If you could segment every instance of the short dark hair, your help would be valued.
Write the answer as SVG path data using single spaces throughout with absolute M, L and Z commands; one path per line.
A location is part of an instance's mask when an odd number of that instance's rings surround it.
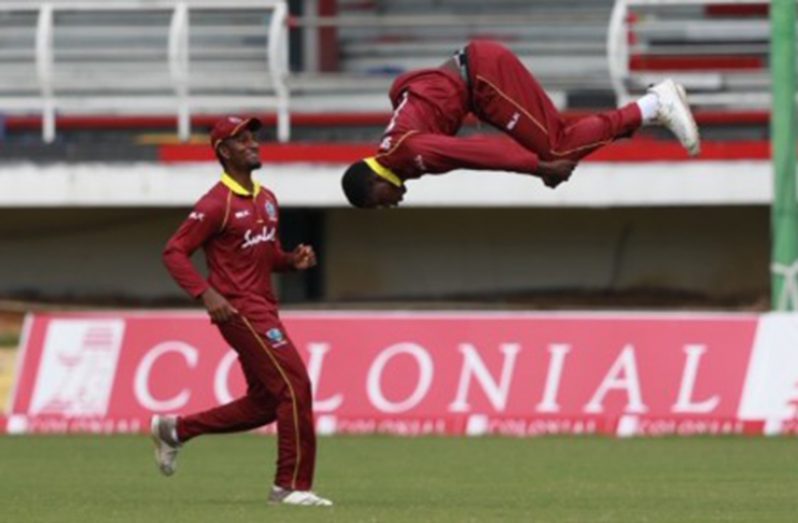
M 341 181 L 343 191 L 351 205 L 360 208 L 364 207 L 368 201 L 374 181 L 374 173 L 370 167 L 362 160 L 349 166 L 343 176 Z

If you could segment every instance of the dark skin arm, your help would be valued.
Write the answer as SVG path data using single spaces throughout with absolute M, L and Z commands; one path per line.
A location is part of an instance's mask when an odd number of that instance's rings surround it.
M 544 183 L 547 187 L 554 188 L 569 179 L 577 164 L 570 160 L 555 160 L 547 162 L 545 161 L 540 161 L 537 169 L 536 174 L 541 177 Z

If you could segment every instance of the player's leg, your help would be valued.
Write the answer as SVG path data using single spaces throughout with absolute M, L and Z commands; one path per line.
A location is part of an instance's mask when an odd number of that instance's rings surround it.
M 264 326 L 259 324 L 257 328 L 251 323 L 244 320 L 251 337 L 259 347 L 259 351 L 253 353 L 255 360 L 252 368 L 258 375 L 261 382 L 277 400 L 276 412 L 278 437 L 278 455 L 274 486 L 269 497 L 269 502 L 313 506 L 330 506 L 331 502 L 314 494 L 311 490 L 315 470 L 316 440 L 312 408 L 312 392 L 310 379 L 300 355 L 279 322 Z
M 565 159 L 578 160 L 600 147 L 618 138 L 628 136 L 643 124 L 643 117 L 640 106 L 636 103 L 629 104 L 619 109 L 590 115 L 571 122 L 565 121 L 538 82 L 514 54 L 499 44 L 487 41 L 474 41 L 466 47 L 473 109 L 477 116 L 509 134 L 522 145 L 536 153 L 544 160 Z M 695 126 L 688 109 L 685 110 L 690 121 L 684 119 L 685 111 L 681 111 L 682 120 L 673 120 L 670 129 Z M 697 143 L 697 130 L 694 137 Z
M 250 391 L 246 396 L 224 405 L 185 417 L 156 415 L 151 419 L 151 434 L 155 447 L 155 458 L 161 472 L 168 477 L 175 473 L 179 451 L 183 444 L 195 437 L 204 434 L 237 432 L 251 430 L 275 421 L 276 417 L 276 401 L 267 395 Z
M 472 94 L 472 105 L 477 116 L 509 134 L 522 145 L 536 153 L 544 160 L 563 158 L 578 159 L 599 147 L 621 136 L 628 135 L 641 125 L 640 111 L 635 107 L 625 107 L 619 110 L 593 115 L 568 125 L 539 83 L 513 53 L 499 44 L 488 41 L 473 41 L 466 49 Z
M 262 389 L 261 384 L 250 385 L 246 395 L 224 405 L 177 419 L 176 430 L 179 443 L 182 444 L 197 436 L 204 434 L 229 433 L 252 430 L 276 421 L 277 401 Z
M 227 433 L 251 430 L 275 421 L 276 417 L 277 400 L 264 385 L 258 366 L 258 358 L 253 356 L 258 354 L 260 347 L 254 343 L 248 328 L 242 320 L 236 318 L 227 323 L 220 325 L 220 331 L 224 339 L 238 354 L 241 367 L 247 383 L 247 394 L 229 403 L 187 416 L 178 418 L 176 425 L 176 430 L 179 442 L 184 443 L 198 435 L 216 433 Z
M 151 436 L 155 445 L 155 458 L 160 470 L 164 475 L 169 476 L 175 472 L 177 456 L 182 445 L 194 437 L 204 434 L 237 432 L 251 430 L 275 421 L 277 401 L 263 386 L 256 373 L 251 370 L 252 366 L 244 363 L 248 353 L 239 356 L 248 386 L 247 395 L 224 405 L 186 416 L 155 415 L 151 420 Z M 226 326 L 222 330 L 223 335 L 233 347 L 238 347 L 240 343 L 252 343 L 248 330 Z

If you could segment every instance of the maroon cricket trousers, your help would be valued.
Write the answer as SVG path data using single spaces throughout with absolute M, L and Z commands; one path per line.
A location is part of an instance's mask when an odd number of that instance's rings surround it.
M 278 452 L 275 485 L 292 490 L 309 490 L 312 485 L 315 463 L 316 443 L 313 419 L 311 383 L 305 365 L 282 325 L 276 318 L 269 324 L 258 322 L 256 327 L 244 317 L 238 315 L 229 321 L 218 326 L 224 338 L 237 353 L 247 384 L 246 394 L 230 403 L 178 419 L 178 438 L 182 443 L 201 434 L 247 431 L 277 421 Z
M 564 120 L 540 85 L 514 54 L 502 46 L 493 42 L 476 40 L 467 45 L 466 51 L 472 110 L 477 117 L 501 129 L 526 148 L 534 152 L 544 161 L 560 159 L 579 160 L 588 154 L 620 137 L 629 136 L 641 125 L 641 113 L 636 103 L 629 104 L 619 109 L 590 115 L 570 122 Z

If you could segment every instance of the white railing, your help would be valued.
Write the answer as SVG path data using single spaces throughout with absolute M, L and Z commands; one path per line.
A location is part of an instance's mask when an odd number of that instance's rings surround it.
M 436 67 L 450 54 L 474 38 L 493 38 L 510 47 L 534 74 L 560 109 L 567 107 L 570 91 L 607 93 L 610 88 L 604 53 L 604 45 L 611 3 L 592 0 L 578 0 L 576 6 L 551 1 L 543 3 L 518 0 L 515 9 L 497 6 L 487 11 L 491 3 L 477 0 L 467 2 L 430 0 L 407 2 L 400 0 L 381 1 L 368 9 L 347 10 L 344 1 L 339 2 L 339 13 L 334 16 L 318 16 L 312 6 L 315 0 L 307 0 L 303 16 L 292 18 L 292 25 L 304 39 L 303 70 L 291 76 L 292 100 L 301 100 L 302 109 L 322 111 L 391 111 L 386 94 L 396 74 L 409 70 Z M 336 72 L 320 72 L 316 55 L 320 45 L 318 31 L 333 28 L 338 40 L 340 53 Z M 474 6 L 485 3 L 485 12 L 475 12 Z
M 288 141 L 290 134 L 288 72 L 287 6 L 285 0 L 115 0 L 111 1 L 41 2 L 0 2 L 0 13 L 7 24 L 0 29 L 0 111 L 8 113 L 41 114 L 43 139 L 49 143 L 55 139 L 57 114 L 72 113 L 157 114 L 176 114 L 178 136 L 184 141 L 190 137 L 191 114 L 275 110 L 277 117 L 277 136 L 280 141 Z M 81 26 L 81 18 L 99 17 L 99 23 Z M 16 39 L 13 46 L 4 51 L 2 39 Z M 142 19 L 169 22 L 162 25 L 142 23 Z M 110 16 L 115 23 L 105 28 L 102 22 Z M 257 24 L 260 16 L 269 18 L 268 24 Z M 32 47 L 24 47 L 28 37 Z
M 768 108 L 770 81 L 766 66 L 760 71 L 732 71 L 708 68 L 702 71 L 678 70 L 650 72 L 632 71 L 629 66 L 632 55 L 651 56 L 670 54 L 688 57 L 697 54 L 709 54 L 725 58 L 756 56 L 766 59 L 769 49 L 761 41 L 769 41 L 769 24 L 767 18 L 712 19 L 703 17 L 703 7 L 713 5 L 758 5 L 769 4 L 769 0 L 615 0 L 607 35 L 607 58 L 611 81 L 619 105 L 626 104 L 648 85 L 660 80 L 664 76 L 674 76 L 691 90 L 690 102 L 698 105 L 758 108 Z M 678 43 L 674 46 L 651 45 L 647 39 L 665 36 Z M 630 23 L 629 17 L 633 11 L 639 18 Z M 628 42 L 631 31 L 637 38 L 635 42 Z

